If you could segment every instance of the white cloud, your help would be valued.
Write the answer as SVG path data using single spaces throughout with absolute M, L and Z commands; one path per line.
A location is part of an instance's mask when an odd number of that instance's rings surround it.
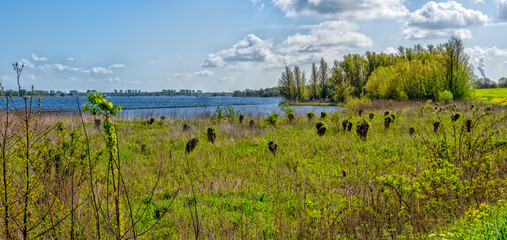
M 120 78 L 116 77 L 112 78 L 107 78 L 106 80 L 110 82 L 120 82 Z
M 11 79 L 11 76 L 6 75 L 2 75 L 1 77 L 0 75 L 0 80 L 6 81 Z
M 484 4 L 485 3 L 484 0 L 471 0 L 472 2 L 476 4 L 480 3 Z
M 391 47 L 387 47 L 383 52 L 383 53 L 390 54 L 394 54 L 398 53 L 398 50 L 394 49 L 396 48 Z
M 214 72 L 207 70 L 202 70 L 192 73 L 175 73 L 171 76 L 174 78 L 185 78 L 187 79 L 197 77 L 207 77 L 214 76 Z
M 24 65 L 24 66 L 32 69 L 36 68 L 34 64 L 28 60 L 26 59 L 22 59 L 18 62 L 23 65 Z
M 432 1 L 427 3 L 421 8 L 412 13 L 407 23 L 407 28 L 403 30 L 403 38 L 408 39 L 445 38 L 447 38 L 453 34 L 462 38 L 471 38 L 471 32 L 467 29 L 474 26 L 483 26 L 488 20 L 488 16 L 479 11 L 465 8 L 459 3 L 453 1 L 437 3 Z
M 326 21 L 312 28 L 307 35 L 298 33 L 287 38 L 284 42 L 285 51 L 294 52 L 318 52 L 331 51 L 335 48 L 343 49 L 344 48 L 356 48 L 372 46 L 373 42 L 372 40 L 363 34 L 356 32 L 358 28 L 355 23 L 344 21 Z
M 471 59 L 477 59 L 484 56 L 493 57 L 507 57 L 507 49 L 500 49 L 495 46 L 491 47 L 481 47 L 477 45 L 476 45 L 472 47 L 465 48 L 465 52 L 469 55 Z
M 69 61 L 74 61 L 76 59 L 72 57 L 70 57 L 66 59 Z
M 346 21 L 326 21 L 317 25 L 307 26 L 305 32 L 300 32 L 289 36 L 281 43 L 275 46 L 271 40 L 264 40 L 251 33 L 230 48 L 209 55 L 202 65 L 204 67 L 228 67 L 248 69 L 253 67 L 262 68 L 280 67 L 284 65 L 289 65 L 318 60 L 322 57 L 329 58 L 336 57 L 340 50 L 358 48 L 368 47 L 373 45 L 373 41 L 364 34 L 357 32 L 358 27 L 355 23 Z
M 209 54 L 208 57 L 202 65 L 204 67 L 222 67 L 226 65 L 237 63 L 259 62 L 268 63 L 278 63 L 280 60 L 279 56 L 273 53 L 272 48 L 273 48 L 273 44 L 271 40 L 263 40 L 253 34 L 248 34 L 246 37 L 237 43 L 231 48 L 224 50 L 218 52 L 214 54 Z
M 125 67 L 125 64 L 120 64 L 116 63 L 112 65 L 107 68 L 121 68 Z
M 202 71 L 195 72 L 194 75 L 199 76 L 214 76 L 214 72 L 207 70 L 200 70 Z
M 283 11 L 287 17 L 296 17 L 299 15 L 314 15 L 323 16 L 329 18 L 352 19 L 371 19 L 386 18 L 391 19 L 406 16 L 409 12 L 403 4 L 404 0 L 272 0 L 271 3 Z M 252 1 L 255 3 L 262 2 L 260 1 Z
M 69 68 L 69 67 L 58 63 L 56 63 L 53 65 L 53 69 L 56 70 L 61 71 L 70 69 Z
M 46 61 L 49 60 L 45 57 L 38 57 L 38 55 L 34 53 L 33 52 L 30 58 L 35 61 Z
M 109 74 L 114 73 L 111 70 L 103 67 L 94 67 L 91 69 L 91 73 L 100 74 L 98 73 L 103 74 Z
M 134 84 L 138 84 L 136 85 L 141 84 L 143 83 L 140 81 L 130 81 L 130 83 Z
M 507 0 L 499 0 L 498 3 L 498 19 L 502 21 L 507 21 Z

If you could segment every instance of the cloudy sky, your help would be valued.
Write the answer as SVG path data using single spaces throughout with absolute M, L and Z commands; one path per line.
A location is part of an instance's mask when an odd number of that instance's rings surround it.
M 246 88 L 255 89 L 275 86 L 284 65 L 299 65 L 308 72 L 310 64 L 323 57 L 329 62 L 342 59 L 344 54 L 370 51 L 391 53 L 400 46 L 411 47 L 415 44 L 437 44 L 446 42 L 452 34 L 462 38 L 477 75 L 481 75 L 477 67 L 482 67 L 487 77 L 495 81 L 507 75 L 507 0 L 422 1 L 418 0 L 219 0 L 207 1 L 119 0 L 55 1 L 57 0 L 0 1 L 0 78 L 5 88 L 15 88 L 15 79 L 11 64 L 16 61 L 25 64 L 23 75 L 24 88 L 32 84 L 38 89 L 79 90 L 95 89 L 105 91 L 116 89 L 139 89 L 145 91 L 155 91 L 163 89 L 189 89 L 209 91 L 227 91 Z

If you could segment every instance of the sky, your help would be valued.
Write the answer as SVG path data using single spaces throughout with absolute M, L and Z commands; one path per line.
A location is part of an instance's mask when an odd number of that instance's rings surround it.
M 422 1 L 418 0 L 218 0 L 208 1 L 186 0 L 72 0 L 29 0 L 11 1 L 1 0 L 0 5 L 0 80 L 6 89 L 16 88 L 16 79 L 11 63 L 18 62 L 25 65 L 21 79 L 22 87 L 29 88 L 32 84 L 36 89 L 65 91 L 74 90 L 84 91 L 89 90 L 107 91 L 133 89 L 145 91 L 159 91 L 163 89 L 188 89 L 208 91 L 227 91 L 264 88 L 276 86 L 284 66 L 299 66 L 308 73 L 312 62 L 318 62 L 322 57 L 331 65 L 334 60 L 342 60 L 344 55 L 351 53 L 363 54 L 367 51 L 394 53 L 399 46 L 411 47 L 418 43 L 422 45 L 446 43 L 452 34 L 461 38 L 476 74 L 481 77 L 482 73 L 494 81 L 507 76 L 507 0 Z

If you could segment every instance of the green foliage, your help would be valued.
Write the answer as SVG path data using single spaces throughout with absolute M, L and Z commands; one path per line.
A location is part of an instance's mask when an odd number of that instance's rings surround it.
M 235 111 L 233 107 L 229 105 L 227 105 L 225 111 L 225 117 L 229 122 L 233 122 L 235 119 L 236 118 L 238 117 L 239 113 L 236 111 Z
M 328 114 L 326 111 L 322 111 L 320 117 L 322 118 L 320 119 L 324 119 L 327 118 Z
M 270 113 L 272 114 L 267 114 L 267 118 L 264 120 L 268 123 L 274 126 L 275 126 L 278 120 L 278 115 L 275 113 Z
M 219 106 L 217 106 L 217 107 L 211 118 L 212 121 L 216 122 L 220 122 L 224 117 L 223 111 L 221 107 Z
M 294 114 L 295 109 L 291 107 L 288 103 L 283 103 L 279 105 L 280 108 L 285 114 L 287 116 L 290 114 Z
M 448 103 L 452 101 L 453 99 L 453 95 L 450 91 L 446 90 L 444 91 L 442 91 L 438 93 L 438 101 L 442 103 Z

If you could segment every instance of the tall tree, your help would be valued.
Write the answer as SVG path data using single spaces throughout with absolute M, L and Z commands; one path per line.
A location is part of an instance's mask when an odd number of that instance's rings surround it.
M 295 87 L 293 74 L 291 70 L 288 66 L 286 66 L 284 71 L 281 76 L 278 83 L 279 91 L 280 93 L 286 100 L 291 101 L 295 99 Z
M 295 66 L 293 72 L 294 79 L 295 85 L 295 98 L 299 101 L 305 100 L 304 99 L 306 83 L 306 79 L 305 76 L 304 71 L 302 72 L 299 67 L 300 66 Z
M 331 91 L 333 95 L 333 100 L 342 102 L 346 100 L 350 95 L 352 93 L 353 89 L 351 86 L 349 81 L 345 79 L 343 70 L 341 69 L 339 61 L 335 61 L 334 64 L 333 68 L 331 70 L 331 76 L 329 80 L 331 88 Z
M 471 67 L 468 62 L 468 55 L 464 52 L 464 48 L 462 40 L 456 36 L 452 36 L 449 40 L 444 46 L 445 50 L 446 67 L 447 71 L 446 77 L 447 83 L 447 89 L 451 91 L 455 99 L 461 99 L 465 97 L 469 92 L 470 87 L 472 83 L 473 76 L 473 72 Z
M 351 84 L 354 89 L 354 94 L 359 97 L 366 82 L 365 78 L 367 61 L 362 57 L 358 54 L 349 54 L 344 57 L 344 60 L 340 63 L 341 67 L 345 73 L 345 77 Z
M 318 99 L 319 97 L 318 85 L 319 77 L 319 73 L 318 71 L 315 63 L 312 63 L 312 69 L 310 83 L 310 94 L 309 98 L 313 100 Z
M 323 57 L 320 61 L 319 74 L 319 79 L 321 90 L 321 96 L 322 100 L 325 100 L 329 94 L 328 83 L 327 84 L 328 72 L 328 66 Z

